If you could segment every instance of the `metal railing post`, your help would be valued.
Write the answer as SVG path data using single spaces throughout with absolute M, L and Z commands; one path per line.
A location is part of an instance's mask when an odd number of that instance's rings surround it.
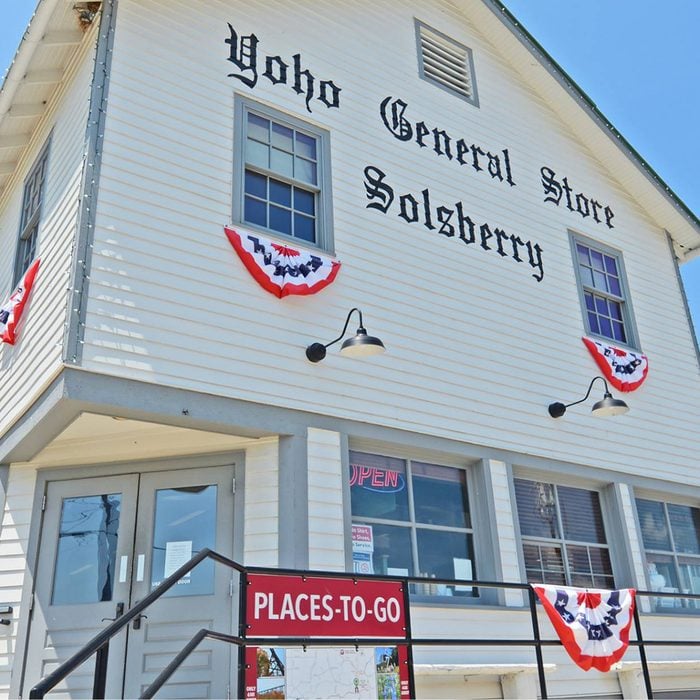
M 638 610 L 638 606 L 635 603 L 633 614 L 638 644 L 641 666 L 645 684 L 648 699 L 653 700 L 653 694 L 645 650 L 644 642 L 641 629 L 641 623 Z
M 543 660 L 541 640 L 537 615 L 536 602 L 536 597 L 533 587 L 528 587 L 528 596 L 531 619 L 532 624 L 538 675 L 540 687 L 540 691 L 542 700 L 547 700 L 548 697 L 546 683 Z

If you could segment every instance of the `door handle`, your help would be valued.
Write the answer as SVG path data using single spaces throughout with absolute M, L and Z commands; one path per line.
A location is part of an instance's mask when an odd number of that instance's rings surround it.
M 125 604 L 122 602 L 118 602 L 116 606 L 115 618 L 102 618 L 101 621 L 115 621 L 123 615 L 124 611 Z
M 139 630 L 141 627 L 141 620 L 143 619 L 147 619 L 148 617 L 147 615 L 139 614 L 139 615 L 135 617 L 132 624 L 132 628 L 135 630 Z

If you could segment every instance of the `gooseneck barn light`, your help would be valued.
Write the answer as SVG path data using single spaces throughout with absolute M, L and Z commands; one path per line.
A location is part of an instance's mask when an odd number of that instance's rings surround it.
M 563 416 L 568 407 L 579 404 L 587 400 L 591 392 L 593 385 L 596 380 L 600 380 L 604 383 L 605 391 L 603 398 L 594 404 L 591 411 L 592 415 L 603 417 L 610 416 L 620 415 L 629 411 L 628 405 L 623 401 L 619 399 L 615 399 L 610 392 L 606 380 L 601 376 L 596 376 L 592 380 L 584 397 L 580 400 L 568 404 L 564 404 L 560 402 L 554 402 L 549 405 L 548 410 L 551 417 L 556 418 Z
M 362 312 L 357 308 L 352 308 L 348 314 L 342 331 L 339 337 L 326 344 L 316 342 L 309 345 L 306 349 L 306 356 L 308 360 L 315 363 L 325 359 L 327 348 L 340 341 L 345 335 L 353 312 L 357 312 L 359 319 L 359 326 L 354 336 L 344 340 L 340 350 L 340 354 L 349 357 L 364 357 L 379 354 L 385 352 L 385 346 L 379 338 L 368 335 L 363 323 Z

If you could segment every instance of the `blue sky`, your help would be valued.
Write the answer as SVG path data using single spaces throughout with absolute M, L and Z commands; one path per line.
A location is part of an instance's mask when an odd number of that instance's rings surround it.
M 697 28 L 700 24 L 700 0 L 524 0 L 504 0 L 505 5 L 523 25 L 596 104 L 600 110 L 696 215 L 700 216 L 700 139 L 697 122 L 700 111 L 700 92 L 697 87 L 699 73 Z M 26 25 L 36 5 L 36 0 L 0 0 L 0 75 L 9 66 Z M 700 261 L 699 257 L 681 268 L 696 330 L 700 336 Z

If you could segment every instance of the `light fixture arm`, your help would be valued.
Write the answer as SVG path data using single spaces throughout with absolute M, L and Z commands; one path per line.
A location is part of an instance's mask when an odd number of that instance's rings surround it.
M 585 402 L 589 398 L 593 385 L 597 380 L 601 380 L 604 384 L 605 388 L 604 398 L 612 398 L 607 382 L 603 376 L 596 376 L 591 381 L 585 395 L 582 399 L 566 404 L 559 402 L 555 402 L 549 405 L 548 409 L 550 416 L 557 418 L 562 416 L 569 407 Z
M 338 337 L 328 343 L 322 346 L 327 349 L 329 347 L 340 341 L 344 337 L 348 327 L 351 316 L 353 312 L 357 312 L 359 316 L 359 324 L 358 333 L 366 333 L 363 324 L 362 314 L 361 310 L 355 307 L 351 309 L 347 316 L 343 329 Z
M 357 331 L 357 335 L 368 336 L 365 327 L 364 329 L 362 314 L 361 310 L 355 307 L 351 309 L 347 316 L 344 326 L 340 335 L 336 338 L 328 343 L 324 344 L 317 342 L 308 346 L 306 350 L 306 356 L 308 360 L 315 363 L 325 359 L 327 348 L 339 342 L 345 335 L 353 312 L 357 312 L 359 319 L 359 327 Z

